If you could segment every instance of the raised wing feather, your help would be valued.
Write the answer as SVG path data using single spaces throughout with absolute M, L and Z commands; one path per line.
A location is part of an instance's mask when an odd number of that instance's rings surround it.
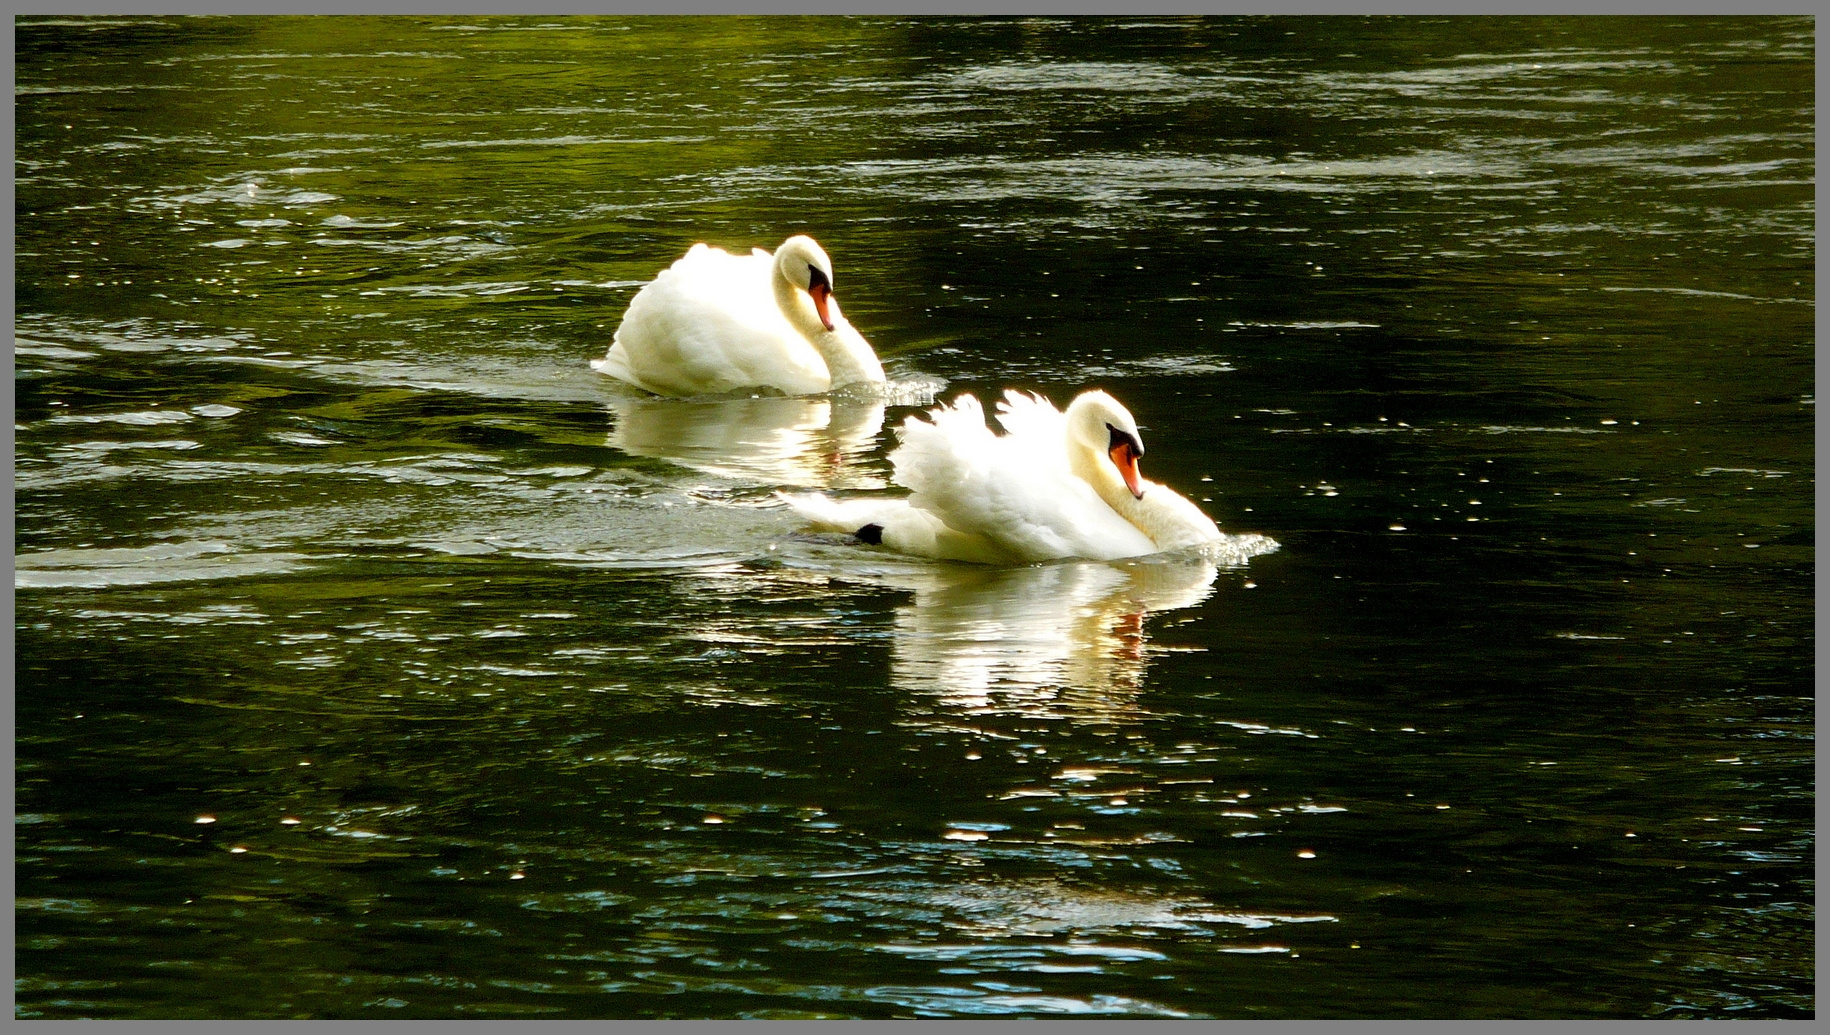
M 1042 395 L 1009 389 L 997 406 L 997 419 L 1011 437 L 1034 444 L 1037 459 L 1057 461 L 1064 467 L 1067 463 L 1065 414 Z

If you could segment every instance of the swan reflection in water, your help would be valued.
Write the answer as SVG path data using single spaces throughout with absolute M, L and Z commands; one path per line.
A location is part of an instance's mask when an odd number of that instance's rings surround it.
M 691 400 L 624 396 L 605 400 L 615 421 L 606 444 L 626 453 L 669 460 L 688 468 L 720 477 L 768 485 L 871 489 L 884 487 L 886 466 L 867 462 L 884 422 L 885 406 L 881 399 L 781 397 L 775 396 Z
M 1277 546 L 1262 535 L 1228 537 L 1219 549 L 1110 562 L 1072 562 L 1010 568 L 947 565 L 899 575 L 887 580 L 914 591 L 914 600 L 898 609 L 891 652 L 891 679 L 900 688 L 921 695 L 938 715 L 1018 714 L 1033 718 L 1071 718 L 1119 721 L 1138 716 L 1137 700 L 1151 657 L 1168 649 L 1150 646 L 1144 620 L 1148 614 L 1192 607 L 1213 595 L 1219 560 L 1232 565 Z M 930 710 L 912 699 L 912 714 Z

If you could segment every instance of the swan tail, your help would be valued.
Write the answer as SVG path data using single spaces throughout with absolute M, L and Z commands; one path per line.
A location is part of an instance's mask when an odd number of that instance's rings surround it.
M 646 391 L 656 391 L 651 386 L 644 382 L 629 365 L 626 351 L 620 341 L 614 343 L 603 358 L 590 360 L 589 365 L 595 371 Z
M 936 515 L 912 506 L 908 500 L 875 498 L 836 501 L 820 493 L 790 494 L 777 492 L 778 496 L 816 530 L 854 535 L 863 542 L 908 555 L 982 563 L 1008 563 L 1017 558 L 983 536 L 955 531 Z
M 876 499 L 834 500 L 821 493 L 792 494 L 777 492 L 776 497 L 785 503 L 817 531 L 859 534 L 860 530 L 871 525 L 881 526 L 899 513 L 908 509 L 908 503 L 902 500 Z

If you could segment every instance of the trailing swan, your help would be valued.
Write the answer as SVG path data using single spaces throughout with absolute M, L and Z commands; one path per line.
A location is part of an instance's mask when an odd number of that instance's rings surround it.
M 1107 560 L 1139 556 L 1222 539 L 1216 524 L 1191 502 L 1165 486 L 1141 478 L 1137 463 L 1145 451 L 1133 416 L 1109 394 L 1096 390 L 1080 394 L 1063 413 L 1044 397 L 1011 390 L 998 405 L 998 421 L 1008 433 L 997 436 L 987 425 L 979 401 L 969 393 L 930 411 L 928 422 L 911 415 L 899 431 L 901 443 L 890 456 L 895 482 L 911 490 L 909 498 L 833 500 L 819 493 L 781 497 L 819 530 L 846 532 L 906 554 L 983 563 L 1024 563 L 1064 558 Z
M 852 385 L 881 385 L 885 379 L 881 364 L 868 343 L 844 318 L 832 293 L 834 275 L 829 257 L 809 236 L 788 237 L 773 255 L 758 248 L 749 256 L 737 256 L 699 242 L 633 297 L 604 359 L 590 361 L 595 370 L 659 395 L 684 396 L 725 393 L 747 388 L 770 388 L 788 395 L 818 394 Z

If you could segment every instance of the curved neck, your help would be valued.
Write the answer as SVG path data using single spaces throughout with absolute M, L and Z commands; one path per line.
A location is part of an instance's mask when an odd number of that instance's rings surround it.
M 832 390 L 858 383 L 882 384 L 885 378 L 880 362 L 869 345 L 842 316 L 836 299 L 828 297 L 827 304 L 835 329 L 828 332 L 820 320 L 811 296 L 794 285 L 778 262 L 772 280 L 773 293 L 778 306 L 789 322 L 821 356 L 827 365 Z
M 783 265 L 785 257 L 778 255 L 772 267 L 771 287 L 777 306 L 795 330 L 811 342 L 817 334 L 827 333 L 819 318 L 811 297 L 803 288 L 797 286 Z
M 828 298 L 827 303 L 835 328 L 830 333 L 815 321 L 817 332 L 809 337 L 809 341 L 821 355 L 827 364 L 831 380 L 831 388 L 835 390 L 854 384 L 883 384 L 886 379 L 881 363 L 869 344 L 842 316 L 836 299 Z
M 1071 435 L 1068 448 L 1070 469 L 1078 477 L 1090 484 L 1103 501 L 1122 517 L 1136 526 L 1137 499 L 1131 495 L 1122 478 L 1103 453 L 1087 445 L 1079 438 Z

